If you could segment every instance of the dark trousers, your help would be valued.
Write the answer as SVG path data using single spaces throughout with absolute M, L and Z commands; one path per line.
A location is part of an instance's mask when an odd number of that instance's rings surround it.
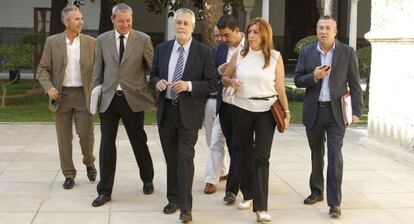
M 325 140 L 327 139 L 328 168 L 327 169 L 327 201 L 329 206 L 334 205 L 341 205 L 341 190 L 343 167 L 343 161 L 341 148 L 342 148 L 345 131 L 345 127 L 339 126 L 335 120 L 331 107 L 325 107 L 323 108 L 319 108 L 315 126 L 311 129 L 306 129 L 307 136 L 311 151 L 312 171 L 310 177 L 310 188 L 312 194 L 322 195 L 324 191 L 324 178 L 323 174 L 324 164 L 324 156 L 325 152 L 324 145 Z
M 236 136 L 240 146 L 241 152 L 241 173 L 243 174 L 241 180 L 241 185 L 246 187 L 241 189 L 245 200 L 253 199 L 253 211 L 267 211 L 268 197 L 269 161 L 272 143 L 275 130 L 275 122 L 272 114 L 270 110 L 265 112 L 253 112 L 234 106 L 233 119 Z
M 100 113 L 101 125 L 101 139 L 99 160 L 101 178 L 97 186 L 97 190 L 99 194 L 110 196 L 112 192 L 114 181 L 116 165 L 116 147 L 115 143 L 120 119 L 122 120 L 132 147 L 140 172 L 140 176 L 143 183 L 152 183 L 154 175 L 154 171 L 152 159 L 147 144 L 147 136 L 143 127 L 144 123 L 144 112 L 133 112 L 130 108 L 124 96 L 123 95 L 119 96 L 115 95 L 108 109 L 104 113 Z
M 240 149 L 236 140 L 233 124 L 233 105 L 222 102 L 219 111 L 219 115 L 220 123 L 223 133 L 225 137 L 227 146 L 229 151 L 230 159 L 230 165 L 228 174 L 228 178 L 226 184 L 226 192 L 231 192 L 237 195 L 240 187 L 240 168 L 239 166 L 241 158 Z
M 162 147 L 167 166 L 167 198 L 170 203 L 174 203 L 179 205 L 181 212 L 191 212 L 192 208 L 192 189 L 194 174 L 194 161 L 193 163 L 195 152 L 194 147 L 198 138 L 198 129 L 188 129 L 183 126 L 182 119 L 180 115 L 179 106 L 171 104 L 171 100 L 166 100 L 162 120 L 158 125 L 158 129 Z

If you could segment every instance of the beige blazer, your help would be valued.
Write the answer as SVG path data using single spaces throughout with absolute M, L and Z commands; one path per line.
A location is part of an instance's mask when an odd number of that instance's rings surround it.
M 52 88 L 56 88 L 61 93 L 64 75 L 67 64 L 67 60 L 66 37 L 64 33 L 58 33 L 60 34 L 53 35 L 47 38 L 41 59 L 39 63 L 37 72 L 39 81 L 41 85 L 46 93 Z M 89 106 L 91 89 L 90 87 L 92 75 L 94 59 L 94 54 L 96 39 L 90 36 L 84 34 L 80 34 L 80 61 L 82 82 L 85 95 L 85 101 Z M 49 100 L 49 109 L 54 112 L 56 112 L 59 106 L 60 101 L 59 99 L 55 101 Z
M 102 90 L 101 101 L 99 109 L 100 112 L 104 112 L 108 109 L 119 83 L 123 91 L 127 102 L 132 111 L 136 112 L 140 112 L 155 106 L 155 98 L 147 81 L 146 75 L 150 72 L 152 66 L 153 52 L 153 47 L 150 37 L 145 33 L 133 30 L 129 34 L 125 51 L 121 63 L 119 61 L 119 55 L 116 46 L 115 31 L 111 30 L 98 36 L 97 40 L 92 82 L 93 87 L 102 84 Z

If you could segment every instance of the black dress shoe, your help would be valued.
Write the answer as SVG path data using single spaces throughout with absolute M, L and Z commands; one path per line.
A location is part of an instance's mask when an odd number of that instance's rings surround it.
M 87 171 L 87 175 L 88 179 L 92 182 L 96 180 L 97 175 L 97 171 L 93 163 L 91 166 L 88 166 L 86 167 Z
M 192 217 L 191 212 L 181 212 L 180 215 L 179 219 L 184 223 L 187 223 L 192 221 Z
M 111 200 L 111 196 L 108 196 L 100 194 L 92 203 L 93 208 L 94 207 L 98 207 L 103 205 L 107 202 Z
M 341 211 L 339 206 L 333 205 L 335 206 L 330 206 L 329 213 L 330 214 L 332 218 L 337 218 L 341 216 Z
M 223 199 L 226 203 L 228 205 L 234 204 L 234 203 L 236 200 L 236 195 L 232 192 L 229 191 L 229 193 L 228 191 Z
M 169 203 L 164 207 L 163 212 L 166 214 L 172 214 L 176 212 L 179 208 L 178 204 L 170 203 Z
M 149 195 L 147 194 L 152 194 L 154 191 L 154 187 L 153 183 L 144 183 L 143 188 L 143 193 Z
M 73 178 L 66 178 L 63 184 L 63 188 L 66 189 L 72 189 L 74 186 L 75 182 Z
M 304 201 L 304 204 L 310 205 L 314 204 L 319 201 L 323 201 L 324 198 L 323 195 L 321 195 L 311 194 L 311 195 L 307 197 Z

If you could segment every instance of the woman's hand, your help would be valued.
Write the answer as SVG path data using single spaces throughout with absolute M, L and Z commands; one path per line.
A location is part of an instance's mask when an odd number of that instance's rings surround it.
M 284 120 L 285 128 L 288 129 L 290 124 L 291 119 L 291 115 L 290 112 L 285 112 L 285 116 L 286 116 Z
M 243 81 L 236 79 L 231 79 L 231 84 L 230 86 L 236 89 L 240 88 L 244 83 L 243 82 Z

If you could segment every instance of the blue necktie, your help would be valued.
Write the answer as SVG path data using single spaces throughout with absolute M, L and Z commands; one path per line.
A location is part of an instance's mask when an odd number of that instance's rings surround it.
M 183 72 L 184 66 L 184 50 L 183 46 L 180 46 L 177 51 L 178 51 L 179 55 L 174 71 L 173 76 L 172 82 L 174 83 L 180 80 L 181 80 Z M 175 103 L 177 103 L 179 93 L 178 93 L 174 91 L 172 89 L 170 93 L 172 101 Z

